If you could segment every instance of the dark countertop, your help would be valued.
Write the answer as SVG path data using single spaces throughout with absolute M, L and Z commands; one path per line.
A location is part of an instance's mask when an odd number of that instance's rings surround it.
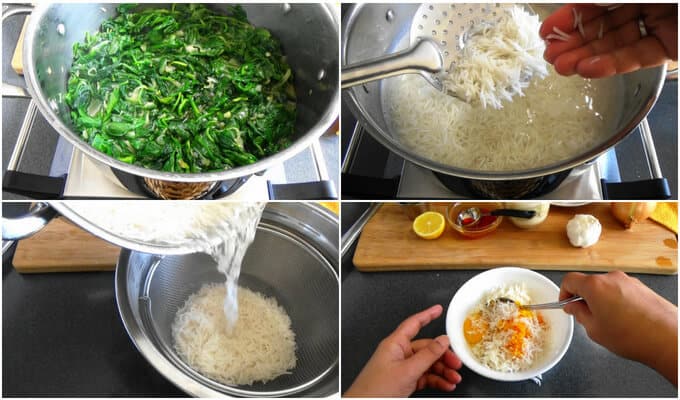
M 152 396 L 168 397 L 187 396 L 152 367 L 137 350 L 127 334 L 119 315 L 115 299 L 114 272 L 20 274 L 15 271 L 12 262 L 13 248 L 3 255 L 2 292 L 2 397 L 23 396 Z M 3 216 L 9 216 L 26 208 L 26 203 L 4 203 Z
M 3 261 L 3 299 L 2 396 L 151 396 L 170 397 L 187 396 L 157 372 L 137 350 L 128 336 L 120 319 L 115 301 L 113 272 L 98 272 L 22 275 L 17 273 L 9 262 Z
M 403 319 L 434 304 L 441 304 L 445 307 L 444 316 L 451 298 L 462 284 L 481 271 L 462 270 L 458 271 L 434 271 L 363 273 L 356 270 L 351 263 L 353 247 L 342 261 L 342 324 L 341 353 L 342 361 L 341 390 L 345 392 L 371 355 L 380 341 L 395 329 Z M 618 357 L 589 339 L 582 326 L 576 323 L 572 343 L 564 358 L 552 369 L 543 375 L 544 380 L 541 387 L 530 381 L 512 383 L 495 381 L 484 378 L 463 367 L 461 373 L 463 380 L 453 393 L 423 392 L 415 395 L 458 397 L 514 396 L 625 397 L 677 397 L 678 392 L 676 388 L 653 370 L 641 364 Z M 667 276 L 634 274 L 643 282 L 661 295 L 677 305 L 678 276 Z M 342 208 L 342 228 L 345 232 L 359 213 L 367 205 L 358 203 L 343 203 Z M 445 333 L 445 317 L 441 316 L 421 331 L 421 337 L 434 337 Z M 565 273 L 554 271 L 540 271 L 558 285 Z

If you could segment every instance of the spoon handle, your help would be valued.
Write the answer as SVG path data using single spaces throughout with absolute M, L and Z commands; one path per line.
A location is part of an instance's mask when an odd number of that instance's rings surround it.
M 567 304 L 578 301 L 582 301 L 584 299 L 580 296 L 573 296 L 558 302 L 530 305 L 525 305 L 521 308 L 534 310 L 549 309 L 555 309 L 564 307 Z
M 532 210 L 526 210 L 504 209 L 497 209 L 490 212 L 491 215 L 496 216 L 507 216 L 512 217 L 525 218 L 529 219 L 535 216 L 536 212 Z
M 416 73 L 421 72 L 438 73 L 442 71 L 444 67 L 443 59 L 438 46 L 432 39 L 423 39 L 408 49 L 375 59 L 354 64 L 343 67 L 341 74 L 342 89 L 344 89 L 376 80 L 407 73 Z

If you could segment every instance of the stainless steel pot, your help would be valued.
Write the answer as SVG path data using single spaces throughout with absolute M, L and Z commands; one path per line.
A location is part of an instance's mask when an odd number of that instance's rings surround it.
M 77 202 L 50 201 L 33 204 L 28 214 L 18 218 L 3 218 L 2 230 L 3 240 L 17 240 L 31 236 L 39 231 L 53 218 L 58 215 L 62 215 L 70 221 L 83 229 L 104 240 L 121 247 L 151 254 L 187 254 L 195 251 L 188 247 L 171 246 L 160 244 L 150 244 L 118 235 L 103 228 L 79 214 L 77 210 Z M 123 206 L 123 202 L 118 202 Z
M 72 60 L 72 48 L 74 43 L 83 39 L 86 32 L 95 32 L 103 21 L 116 15 L 115 4 L 41 4 L 33 10 L 25 34 L 23 50 L 24 74 L 30 93 L 44 117 L 59 133 L 86 155 L 113 168 L 136 176 L 163 181 L 203 183 L 229 180 L 258 173 L 295 155 L 306 148 L 329 128 L 337 116 L 339 103 L 338 60 L 337 48 L 339 19 L 337 6 L 325 3 L 295 4 L 244 4 L 243 8 L 254 25 L 268 28 L 280 41 L 294 74 L 298 113 L 295 130 L 296 138 L 290 147 L 250 165 L 223 171 L 192 174 L 183 174 L 158 171 L 124 163 L 97 151 L 79 137 L 71 124 L 68 106 L 62 102 L 60 94 L 66 93 L 67 81 Z M 208 4 L 216 12 L 227 13 L 227 4 Z M 144 7 L 168 7 L 165 5 L 144 5 Z M 26 12 L 30 10 L 20 9 L 13 12 Z
M 620 141 L 633 131 L 649 112 L 658 98 L 664 82 L 666 67 L 662 66 L 621 75 L 624 89 L 622 112 L 613 129 L 599 145 L 569 159 L 538 168 L 505 172 L 492 172 L 453 167 L 425 158 L 403 145 L 391 131 L 384 112 L 381 93 L 383 89 L 381 81 L 369 83 L 343 91 L 345 103 L 358 120 L 378 142 L 405 159 L 442 175 L 464 180 L 484 197 L 520 198 L 543 184 L 542 179 L 549 176 L 554 181 L 556 176 L 593 159 Z M 410 22 L 419 4 L 362 4 L 353 5 L 342 18 L 341 59 L 342 65 L 348 65 L 398 51 L 403 50 L 403 35 L 408 33 Z M 552 5 L 539 5 L 535 7 L 539 13 Z M 502 186 L 499 192 L 496 186 Z

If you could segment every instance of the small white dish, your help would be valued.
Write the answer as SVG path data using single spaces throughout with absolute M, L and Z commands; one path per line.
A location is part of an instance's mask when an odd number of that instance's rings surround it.
M 532 299 L 532 303 L 544 303 L 557 301 L 559 294 L 559 288 L 551 281 L 543 275 L 528 269 L 512 267 L 504 267 L 489 270 L 479 274 L 467 281 L 454 295 L 447 311 L 446 324 L 446 329 L 452 348 L 466 367 L 477 373 L 488 378 L 501 381 L 520 381 L 529 379 L 539 376 L 552 368 L 561 360 L 569 347 L 572 339 L 574 325 L 573 318 L 560 309 L 552 310 L 542 310 L 541 314 L 549 326 L 546 348 L 541 356 L 530 369 L 519 372 L 511 373 L 495 371 L 481 364 L 473 355 L 463 333 L 463 325 L 467 316 L 479 303 L 488 292 L 497 287 L 510 284 L 523 283 Z

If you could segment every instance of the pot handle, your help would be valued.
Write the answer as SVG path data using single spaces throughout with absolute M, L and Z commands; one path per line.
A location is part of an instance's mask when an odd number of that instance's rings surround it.
M 2 218 L 2 236 L 3 240 L 19 240 L 31 236 L 39 231 L 53 218 L 57 215 L 57 211 L 46 202 L 35 203 L 27 214 L 21 217 L 15 218 Z
M 2 22 L 4 22 L 8 17 L 19 14 L 29 14 L 33 12 L 33 7 L 29 5 L 5 4 L 2 9 Z
M 330 179 L 319 140 L 315 140 L 310 146 L 311 154 L 319 181 L 299 183 L 283 184 L 273 184 L 268 181 L 268 192 L 270 200 L 335 200 L 339 198 L 334 183 Z
M 305 182 L 301 183 L 273 184 L 268 181 L 268 192 L 270 200 L 337 200 L 338 196 L 333 182 L 329 180 L 320 180 L 322 181 Z
M 10 157 L 7 168 L 2 179 L 2 186 L 3 190 L 33 198 L 46 199 L 57 199 L 62 197 L 66 180 L 65 176 L 55 177 L 22 172 L 18 171 L 19 166 L 37 113 L 37 106 L 32 99 L 29 104 L 20 129 L 15 146 Z
M 3 5 L 2 12 L 2 23 L 4 23 L 6 19 L 12 16 L 20 14 L 31 14 L 33 10 L 33 7 L 28 5 Z M 2 97 L 21 98 L 29 98 L 31 97 L 25 88 L 18 86 L 2 82 Z
M 651 179 L 631 182 L 608 182 L 604 179 L 601 180 L 602 195 L 604 200 L 667 200 L 673 196 L 666 178 L 663 177 L 648 120 L 644 117 L 639 126 L 642 142 L 642 149 L 646 156 L 651 173 Z

